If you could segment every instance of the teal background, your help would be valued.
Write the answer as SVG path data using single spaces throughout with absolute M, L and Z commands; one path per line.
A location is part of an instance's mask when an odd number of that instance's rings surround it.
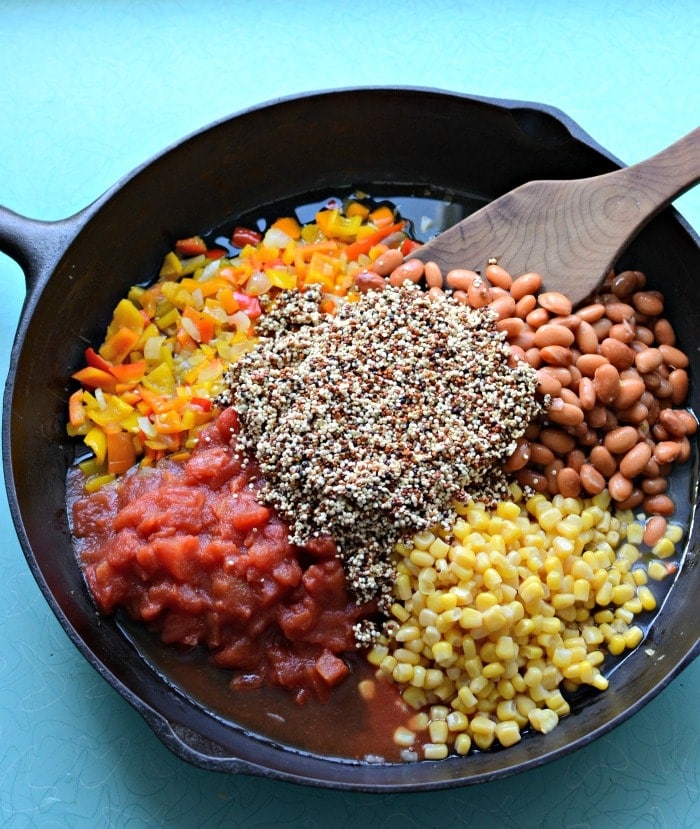
M 61 219 L 83 208 L 126 173 L 184 135 L 243 108 L 284 95 L 352 85 L 419 85 L 481 95 L 544 102 L 559 107 L 626 164 L 642 160 L 698 125 L 700 113 L 700 1 L 611 0 L 451 2 L 444 0 L 305 2 L 137 2 L 41 2 L 0 0 L 0 203 L 36 219 Z M 443 827 L 694 827 L 700 825 L 700 661 L 696 661 L 636 716 L 582 750 L 543 767 L 502 781 L 440 792 L 396 795 L 345 793 L 202 771 L 179 760 L 163 748 L 141 719 L 79 656 L 50 612 L 26 566 L 3 495 L 0 499 L 0 825 L 13 828 L 104 827 Z M 23 275 L 15 262 L 0 254 L 0 372 L 4 377 L 24 291 Z M 697 189 L 676 203 L 691 225 L 700 229 L 700 194 Z

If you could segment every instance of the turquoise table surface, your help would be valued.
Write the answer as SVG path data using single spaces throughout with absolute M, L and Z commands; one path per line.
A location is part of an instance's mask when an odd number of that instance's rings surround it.
M 310 2 L 220 2 L 0 0 L 0 204 L 37 219 L 61 219 L 87 205 L 125 174 L 163 148 L 212 121 L 263 101 L 306 91 L 358 85 L 411 85 L 552 104 L 573 117 L 591 136 L 626 164 L 642 160 L 697 126 L 700 119 L 700 2 L 696 0 L 529 0 L 451 1 L 433 0 Z M 638 714 L 585 748 L 540 768 L 499 781 L 444 791 L 397 795 L 328 791 L 244 776 L 228 776 L 192 767 L 169 753 L 140 718 L 83 660 L 61 629 L 32 579 L 13 529 L 6 498 L 0 498 L 0 825 L 13 828 L 104 827 L 442 827 L 700 827 L 700 659 L 690 666 Z M 23 274 L 11 259 L 0 254 L 0 372 L 4 378 L 24 292 Z M 678 200 L 677 207 L 695 228 L 700 230 L 700 193 L 697 189 Z

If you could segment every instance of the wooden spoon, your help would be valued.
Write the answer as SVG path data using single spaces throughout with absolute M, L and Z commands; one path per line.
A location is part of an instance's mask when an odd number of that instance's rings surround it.
M 544 290 L 563 292 L 576 305 L 586 299 L 601 283 L 620 255 L 640 229 L 675 198 L 688 190 L 700 180 L 700 127 L 646 161 L 606 174 L 572 181 L 546 180 L 528 182 L 495 200 L 441 233 L 406 257 L 436 262 L 444 275 L 457 267 L 483 272 L 490 259 L 494 259 L 514 276 L 531 270 L 542 274 Z

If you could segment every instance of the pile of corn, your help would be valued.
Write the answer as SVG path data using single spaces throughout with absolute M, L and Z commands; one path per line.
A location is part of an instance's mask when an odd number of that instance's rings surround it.
M 512 486 L 513 501 L 501 502 L 493 510 L 474 503 L 457 505 L 458 517 L 449 533 L 439 530 L 416 533 L 410 544 L 398 545 L 392 629 L 368 654 L 380 674 L 400 684 L 404 701 L 417 712 L 408 725 L 397 730 L 394 741 L 404 748 L 405 759 L 419 759 L 419 746 L 425 759 L 442 759 L 452 752 L 465 756 L 472 748 L 487 749 L 496 741 L 505 747 L 517 743 L 527 727 L 547 734 L 570 709 L 563 693 L 587 684 L 603 691 L 609 683 L 600 671 L 607 654 L 618 655 L 639 645 L 645 634 L 634 618 L 658 604 L 648 582 L 674 571 L 670 561 L 683 528 L 670 524 L 665 536 L 645 555 L 640 550 L 644 526 L 629 512 L 612 515 L 607 491 L 589 500 L 536 495 L 523 502 L 523 492 Z
M 386 242 L 410 244 L 402 231 L 404 224 L 388 206 L 373 207 L 356 199 L 342 205 L 334 205 L 318 211 L 314 222 L 301 226 L 293 216 L 276 220 L 264 233 L 240 227 L 233 231 L 229 249 L 209 247 L 201 237 L 182 238 L 165 257 L 158 278 L 150 287 L 134 286 L 118 304 L 100 348 L 86 350 L 86 365 L 72 376 L 81 386 L 70 396 L 68 434 L 82 437 L 92 456 L 80 465 L 87 477 L 86 491 L 94 491 L 138 462 L 151 465 L 164 456 L 185 459 L 196 443 L 198 432 L 218 414 L 211 402 L 222 390 L 222 378 L 227 366 L 255 345 L 255 321 L 264 311 L 264 300 L 282 291 L 320 283 L 326 297 L 326 311 L 333 311 L 338 296 L 344 296 L 354 284 L 354 273 L 387 250 Z

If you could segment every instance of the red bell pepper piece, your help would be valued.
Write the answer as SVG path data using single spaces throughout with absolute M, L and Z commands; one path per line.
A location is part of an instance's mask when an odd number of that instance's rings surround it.
M 89 366 L 108 372 L 112 371 L 112 363 L 105 359 L 95 351 L 92 347 L 88 347 L 84 352 L 86 361 Z
M 238 248 L 243 248 L 247 245 L 256 246 L 262 241 L 262 234 L 259 232 L 248 228 L 240 227 L 236 227 L 233 232 L 231 239 L 232 244 Z

